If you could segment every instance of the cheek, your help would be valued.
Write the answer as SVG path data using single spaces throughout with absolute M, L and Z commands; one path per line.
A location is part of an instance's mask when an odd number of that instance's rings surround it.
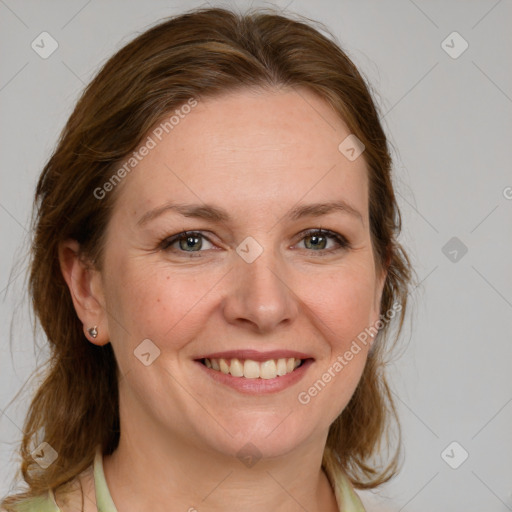
M 304 384 L 297 397 L 298 401 L 311 418 L 321 417 L 323 427 L 327 428 L 339 415 L 349 402 L 359 382 L 366 363 L 369 346 L 356 338 L 369 326 L 374 302 L 374 283 L 368 269 L 351 267 L 331 274 L 327 278 L 317 281 L 321 286 L 315 288 L 316 294 L 310 297 L 310 307 L 316 318 L 318 329 L 327 343 L 326 348 L 330 353 L 320 360 L 315 373 Z
M 115 345 L 115 338 L 125 340 L 127 335 L 134 347 L 144 339 L 150 339 L 162 350 L 171 346 L 175 350 L 179 349 L 190 339 L 203 323 L 197 318 L 202 315 L 207 301 L 206 293 L 212 286 L 207 276 L 184 275 L 180 270 L 173 271 L 158 265 L 151 265 L 145 262 L 140 264 L 120 265 L 115 274 L 111 275 L 108 285 L 110 293 L 107 297 L 107 305 L 114 321 L 109 323 L 114 331 L 112 338 Z
M 356 265 L 348 265 L 327 273 L 323 276 L 319 276 L 315 279 L 314 294 L 311 293 L 312 288 L 308 286 L 308 304 L 313 312 L 320 320 L 319 325 L 325 336 L 330 342 L 333 351 L 339 350 L 344 351 L 346 346 L 360 333 L 370 325 L 374 309 L 375 296 L 374 298 L 375 283 L 373 272 L 368 266 L 361 264 Z

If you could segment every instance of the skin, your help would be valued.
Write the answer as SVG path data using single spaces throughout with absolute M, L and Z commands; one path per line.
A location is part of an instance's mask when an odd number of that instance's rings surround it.
M 364 348 L 305 406 L 296 397 L 320 378 L 349 347 L 358 334 L 377 321 L 385 271 L 376 270 L 369 229 L 367 168 L 363 156 L 351 162 L 337 148 L 350 131 L 329 105 L 309 91 L 243 91 L 202 101 L 146 156 L 115 190 L 116 200 L 105 241 L 103 269 L 95 270 L 78 257 L 78 244 L 70 239 L 61 246 L 61 267 L 83 327 L 98 326 L 98 338 L 88 338 L 94 344 L 112 343 L 119 367 L 121 434 L 119 449 L 103 460 L 107 482 L 118 510 L 176 510 L 221 511 L 235 503 L 241 511 L 296 511 L 301 506 L 310 511 L 337 511 L 334 495 L 320 464 L 330 425 L 345 407 L 357 386 L 366 361 L 368 346 Z M 251 397 L 212 380 L 193 359 L 201 355 L 230 349 L 291 349 L 310 354 L 315 360 L 299 382 L 277 393 Z M 147 212 L 170 201 L 213 205 L 225 209 L 232 219 L 225 223 L 187 217 L 170 210 L 140 226 L 137 221 Z M 359 212 L 360 216 L 337 210 L 324 215 L 291 220 L 286 213 L 294 206 L 342 199 Z M 203 232 L 202 247 L 188 252 L 177 242 L 163 251 L 161 241 L 185 230 Z M 348 239 L 350 247 L 342 247 L 330 236 L 315 249 L 305 229 L 330 229 Z M 238 245 L 250 235 L 263 247 L 262 255 L 249 264 L 235 252 Z M 143 339 L 151 339 L 161 354 L 147 367 L 132 354 Z M 246 467 L 235 454 L 250 441 L 263 457 L 253 467 Z

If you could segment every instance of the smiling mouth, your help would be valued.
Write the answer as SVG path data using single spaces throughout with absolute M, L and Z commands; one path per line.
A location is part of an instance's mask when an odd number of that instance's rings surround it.
M 272 359 L 265 361 L 259 362 L 249 359 L 240 359 L 234 358 L 230 359 L 218 358 L 204 358 L 199 361 L 208 368 L 235 377 L 250 379 L 271 379 L 289 374 L 294 371 L 303 364 L 305 360 L 291 357 L 287 358 Z

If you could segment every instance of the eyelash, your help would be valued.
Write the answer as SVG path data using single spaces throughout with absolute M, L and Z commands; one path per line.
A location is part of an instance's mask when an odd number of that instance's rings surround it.
M 317 251 L 305 249 L 313 253 L 319 252 L 320 254 L 314 256 L 321 256 L 342 250 L 346 250 L 351 248 L 349 241 L 342 235 L 333 231 L 320 228 L 316 228 L 314 229 L 309 229 L 299 234 L 303 237 L 299 240 L 301 241 L 308 236 L 318 235 L 335 240 L 339 246 L 339 247 L 332 249 L 322 249 Z M 166 238 L 159 244 L 159 249 L 166 251 L 169 251 L 171 246 L 176 242 L 189 237 L 196 236 L 206 239 L 213 244 L 208 238 L 200 232 L 196 231 L 185 231 Z M 177 251 L 187 255 L 186 257 L 201 257 L 201 251 L 185 251 L 179 250 Z

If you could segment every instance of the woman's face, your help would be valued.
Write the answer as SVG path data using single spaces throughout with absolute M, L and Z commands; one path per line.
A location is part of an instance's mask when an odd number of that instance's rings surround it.
M 118 195 L 106 235 L 100 300 L 106 312 L 105 321 L 120 371 L 121 428 L 143 424 L 158 436 L 234 456 L 250 442 L 265 456 L 284 454 L 307 442 L 324 443 L 330 425 L 345 407 L 359 382 L 369 347 L 359 342 L 357 352 L 352 341 L 379 318 L 379 306 L 384 276 L 376 273 L 369 229 L 367 169 L 363 158 L 349 159 L 337 148 L 351 132 L 328 105 L 308 91 L 252 92 L 246 90 L 199 102 L 169 130 L 149 133 L 155 144 L 117 187 Z M 192 232 L 174 240 L 170 238 L 185 231 Z M 304 361 L 294 371 L 295 359 Z

